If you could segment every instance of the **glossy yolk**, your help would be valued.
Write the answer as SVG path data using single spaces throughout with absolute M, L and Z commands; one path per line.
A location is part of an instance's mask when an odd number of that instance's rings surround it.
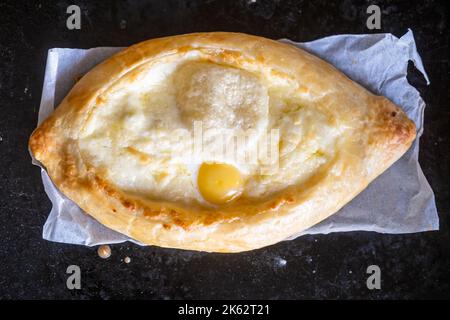
M 243 183 L 240 172 L 232 165 L 217 163 L 203 163 L 199 169 L 197 181 L 198 187 L 201 194 L 206 201 L 216 204 L 224 204 L 234 199 L 240 195 L 242 191 Z

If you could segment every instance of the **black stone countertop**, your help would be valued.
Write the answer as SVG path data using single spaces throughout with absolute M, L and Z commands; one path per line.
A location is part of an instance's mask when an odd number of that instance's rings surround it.
M 68 1 L 0 1 L 0 147 L 1 173 L 0 194 L 0 298 L 62 298 L 153 298 L 157 299 L 188 298 L 269 298 L 273 299 L 326 298 L 366 298 L 373 299 L 450 297 L 449 154 L 450 97 L 449 92 L 449 12 L 444 1 L 324 1 L 91 1 L 72 0 Z M 360 232 L 307 236 L 243 254 L 211 254 L 151 247 L 144 248 L 129 243 L 112 246 L 112 256 L 106 260 L 99 259 L 94 248 L 46 242 L 41 237 L 42 227 L 52 205 L 43 190 L 39 169 L 31 164 L 26 143 L 36 124 L 48 48 L 59 47 L 88 48 L 98 46 L 125 46 L 150 38 L 199 31 L 239 31 L 276 39 L 285 37 L 297 41 L 307 41 L 330 35 L 349 33 L 372 33 L 366 27 L 366 7 L 371 4 L 378 4 L 382 10 L 382 32 L 390 32 L 401 37 L 410 27 L 414 32 L 418 47 L 431 80 L 431 86 L 426 86 L 424 79 L 412 70 L 410 80 L 419 89 L 427 103 L 425 114 L 425 131 L 421 141 L 420 161 L 426 176 L 434 189 L 441 221 L 441 231 L 406 235 L 388 235 Z M 382 271 L 382 290 L 368 290 L 366 286 L 366 267 L 372 264 L 378 264 Z M 66 8 L 71 4 L 80 5 L 82 13 L 81 30 L 70 31 L 66 27 Z M 82 290 L 66 289 L 66 267 L 72 264 L 79 265 L 82 271 Z M 127 255 L 132 259 L 127 265 L 121 260 Z

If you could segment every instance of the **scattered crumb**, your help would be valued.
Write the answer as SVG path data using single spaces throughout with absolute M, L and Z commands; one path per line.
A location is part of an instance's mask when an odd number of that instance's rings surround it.
M 352 274 L 352 271 L 350 269 L 349 274 Z
M 288 262 L 284 259 L 280 257 L 276 257 L 275 260 L 277 266 L 280 267 L 284 267 L 287 263 Z
M 122 30 L 126 28 L 127 24 L 127 21 L 122 19 L 120 23 L 120 29 L 122 29 Z
M 312 270 L 312 273 L 315 274 L 316 272 L 316 270 Z
M 97 252 L 100 258 L 101 257 L 102 259 L 106 259 L 110 257 L 111 255 L 111 249 L 109 245 L 102 245 L 98 248 Z
M 124 262 L 127 264 L 129 264 L 131 262 L 131 258 L 127 256 L 127 257 L 124 258 Z

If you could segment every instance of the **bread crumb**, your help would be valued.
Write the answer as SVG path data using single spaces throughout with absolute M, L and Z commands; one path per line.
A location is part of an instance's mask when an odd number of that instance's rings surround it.
M 106 259 L 110 257 L 111 255 L 111 249 L 109 245 L 102 245 L 98 248 L 97 252 L 100 258 L 101 257 L 102 259 Z

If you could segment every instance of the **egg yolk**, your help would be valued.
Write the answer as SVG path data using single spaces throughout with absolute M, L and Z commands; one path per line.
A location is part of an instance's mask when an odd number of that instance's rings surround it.
M 243 181 L 241 175 L 238 169 L 231 165 L 219 163 L 203 163 L 199 169 L 197 181 L 198 187 L 201 194 L 206 201 L 216 204 L 224 204 L 238 197 L 242 193 Z

